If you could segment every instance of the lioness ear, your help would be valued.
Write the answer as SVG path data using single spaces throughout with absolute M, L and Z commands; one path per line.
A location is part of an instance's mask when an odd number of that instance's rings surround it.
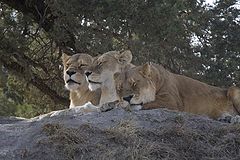
M 151 75 L 151 64 L 147 63 L 145 63 L 141 68 L 139 72 L 140 72 L 140 75 L 141 73 L 144 77 L 149 78 Z
M 132 54 L 130 50 L 126 50 L 124 51 L 118 55 L 117 55 L 116 59 L 117 58 L 119 63 L 124 64 L 129 64 L 132 60 Z
M 67 63 L 66 62 L 71 56 L 66 55 L 68 54 L 63 53 L 62 55 L 62 59 L 63 63 Z

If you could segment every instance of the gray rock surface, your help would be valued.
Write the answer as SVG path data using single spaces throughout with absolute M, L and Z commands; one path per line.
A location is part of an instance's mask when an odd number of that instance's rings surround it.
M 240 126 L 237 124 L 222 123 L 203 116 L 189 115 L 191 114 L 169 111 L 164 109 L 130 112 L 120 109 L 115 109 L 105 112 L 59 114 L 51 116 L 51 113 L 30 119 L 21 119 L 12 117 L 8 118 L 0 117 L 0 160 L 18 160 L 22 159 L 31 160 L 39 160 L 94 159 L 120 159 L 179 159 L 215 159 L 219 160 L 240 159 Z M 67 110 L 63 112 L 67 113 Z

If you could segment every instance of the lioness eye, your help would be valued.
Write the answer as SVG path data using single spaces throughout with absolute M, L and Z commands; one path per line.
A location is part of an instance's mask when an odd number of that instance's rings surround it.
M 101 66 L 102 64 L 102 62 L 100 62 L 99 61 L 98 66 Z
M 136 82 L 133 82 L 132 85 L 134 88 L 136 86 Z
M 65 64 L 66 68 L 68 68 L 70 64 L 66 64 L 66 66 Z
M 79 68 L 87 66 L 86 64 L 82 64 L 78 66 L 80 67 Z

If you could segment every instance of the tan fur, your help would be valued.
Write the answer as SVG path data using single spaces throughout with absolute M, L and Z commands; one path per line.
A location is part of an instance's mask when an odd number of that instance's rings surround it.
M 126 68 L 131 68 L 133 65 L 130 63 L 132 59 L 132 53 L 128 50 L 122 52 L 116 51 L 110 51 L 96 58 L 91 66 L 88 70 L 89 76 L 88 74 L 87 79 L 89 83 L 89 89 L 91 90 L 95 90 L 99 88 L 101 88 L 101 98 L 99 104 L 100 106 L 105 103 L 112 102 L 119 99 L 119 98 L 116 93 L 115 85 L 114 81 L 113 76 L 115 73 L 123 71 Z
M 166 70 L 162 66 L 155 64 L 146 64 L 142 66 L 135 67 L 123 73 L 119 74 L 115 76 L 116 85 L 119 96 L 124 97 L 133 96 L 129 102 L 132 105 L 139 105 L 143 104 L 143 109 L 152 109 L 156 108 L 165 107 L 169 109 L 188 112 L 198 114 L 202 114 L 207 115 L 212 118 L 216 119 L 220 117 L 224 114 L 228 114 L 234 116 L 237 114 L 240 109 L 240 89 L 236 87 L 230 87 L 228 90 L 217 87 L 211 86 L 201 82 L 185 76 L 174 74 Z
M 233 104 L 233 106 L 235 110 L 239 115 L 240 113 L 240 89 L 238 87 L 234 86 L 233 86 L 229 88 L 228 91 L 227 96 L 229 99 Z
M 63 54 L 62 58 L 64 67 L 64 79 L 66 88 L 70 91 L 70 102 L 71 100 L 70 108 L 78 106 L 81 106 L 88 102 L 90 102 L 94 105 L 98 105 L 101 93 L 100 89 L 99 89 L 95 91 L 90 91 L 88 88 L 88 84 L 85 77 L 84 73 L 88 66 L 92 63 L 93 59 L 90 55 L 86 54 L 79 54 L 81 53 L 70 56 Z M 66 71 L 77 72 L 72 75 L 71 74 L 71 79 L 75 81 L 76 82 L 68 82 L 70 78 Z

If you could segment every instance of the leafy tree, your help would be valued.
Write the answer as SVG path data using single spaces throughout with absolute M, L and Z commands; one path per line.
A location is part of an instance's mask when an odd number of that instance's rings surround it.
M 226 1 L 222 0 L 217 3 L 215 7 L 207 10 L 208 18 L 203 21 L 202 34 L 199 38 L 202 43 L 199 47 L 194 48 L 201 54 L 202 63 L 198 63 L 202 66 L 201 68 L 201 72 L 203 76 L 203 79 L 211 84 L 219 86 L 229 86 L 234 84 L 239 85 L 240 74 L 240 67 L 239 63 L 240 59 L 240 18 L 239 20 L 240 10 L 234 5 L 238 2 L 236 0 L 232 0 Z
M 0 66 L 3 70 L 0 73 L 1 87 L 0 85 L 2 101 L 6 101 L 14 109 L 6 113 L 29 117 L 54 110 L 68 107 L 68 97 L 67 93 L 64 89 L 64 84 L 62 78 L 61 61 L 60 59 L 62 51 L 71 54 L 84 52 L 93 55 L 111 50 L 131 49 L 134 55 L 134 64 L 140 64 L 149 61 L 153 61 L 157 63 L 161 63 L 173 72 L 187 75 L 218 86 L 228 86 L 234 83 L 239 85 L 239 67 L 238 63 L 239 59 L 239 9 L 232 7 L 238 1 L 234 0 L 223 1 L 225 0 L 216 1 L 216 6 L 211 8 L 205 5 L 203 0 L 195 0 L 191 1 L 179 0 L 94 0 L 73 0 L 69 1 L 59 0 L 0 0 Z M 55 51 L 58 46 L 61 51 Z

